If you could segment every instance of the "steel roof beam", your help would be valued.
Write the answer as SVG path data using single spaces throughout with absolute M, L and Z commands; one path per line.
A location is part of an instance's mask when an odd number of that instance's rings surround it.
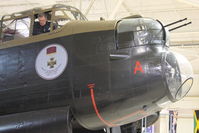
M 125 0 L 118 0 L 118 1 L 114 9 L 113 8 L 113 12 L 110 14 L 109 19 L 114 19 L 116 14 L 118 11 L 120 7 Z
M 87 16 L 89 12 L 95 1 L 96 0 L 91 0 L 89 5 L 88 8 L 87 8 L 85 13 L 83 14 L 86 16 Z

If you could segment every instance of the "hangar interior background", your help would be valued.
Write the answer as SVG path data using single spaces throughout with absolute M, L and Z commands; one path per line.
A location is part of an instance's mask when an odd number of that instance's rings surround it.
M 189 133 L 193 132 L 193 111 L 199 109 L 199 52 L 199 16 L 198 18 L 199 10 L 199 0 L 42 0 L 44 1 L 38 0 L 1 0 L 0 5 L 0 16 L 33 8 L 34 7 L 38 7 L 55 4 L 64 4 L 74 6 L 80 10 L 89 20 L 99 20 L 102 16 L 105 20 L 118 19 L 132 15 L 139 14 L 143 16 L 152 18 L 157 19 L 166 24 L 173 22 L 180 19 L 187 18 L 192 21 L 192 24 L 190 25 L 174 31 L 170 33 L 171 41 L 171 45 L 172 49 L 184 55 L 188 58 L 192 65 L 194 73 L 194 84 L 191 90 L 186 97 L 182 100 L 168 107 L 163 111 L 162 110 L 161 116 L 157 124 L 159 128 L 155 130 L 161 133 L 168 133 L 168 110 L 177 110 L 179 114 L 178 115 L 178 120 L 177 133 Z

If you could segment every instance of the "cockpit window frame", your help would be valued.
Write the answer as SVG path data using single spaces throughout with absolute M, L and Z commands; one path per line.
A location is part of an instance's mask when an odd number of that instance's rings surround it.
M 80 18 L 78 19 L 77 17 L 76 20 L 88 21 L 87 20 L 87 19 L 77 8 L 70 6 L 60 4 L 56 4 L 50 7 L 48 6 L 49 7 L 36 8 L 29 10 L 24 11 L 11 14 L 2 16 L 0 20 L 0 39 L 2 39 L 4 38 L 2 37 L 3 27 L 3 23 L 4 21 L 13 20 L 21 19 L 27 17 L 31 18 L 31 21 L 29 31 L 29 37 L 34 36 L 32 35 L 33 31 L 33 28 L 35 19 L 35 15 L 40 14 L 38 13 L 52 12 L 51 19 L 50 21 L 53 22 L 54 18 L 55 20 L 54 16 L 55 10 L 65 9 L 69 11 L 76 12 L 77 12 L 78 15 L 79 13 Z M 50 32 L 54 31 L 52 22 L 51 24 L 50 28 Z M 2 40 L 1 41 L 0 43 L 4 43 L 3 42 Z M 45 34 L 47 33 L 42 33 Z
M 1 42 L 5 42 L 9 41 L 16 40 L 29 37 L 30 35 L 31 19 L 31 17 L 27 16 L 22 16 L 24 17 L 19 17 L 15 19 L 9 18 L 11 19 L 5 19 L 4 21 L 0 21 L 2 22 L 1 25 Z

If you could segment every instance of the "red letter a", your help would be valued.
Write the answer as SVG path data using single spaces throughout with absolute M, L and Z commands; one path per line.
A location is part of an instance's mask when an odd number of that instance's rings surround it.
M 135 70 L 134 68 L 134 73 L 135 75 L 137 71 L 139 71 L 143 73 L 144 73 L 144 72 L 141 65 L 139 61 L 136 61 Z

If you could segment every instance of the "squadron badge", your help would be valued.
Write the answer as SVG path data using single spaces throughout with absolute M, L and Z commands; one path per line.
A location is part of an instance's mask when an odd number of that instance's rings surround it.
M 64 47 L 58 44 L 52 44 L 42 49 L 39 53 L 36 59 L 35 68 L 38 75 L 42 78 L 46 80 L 52 80 L 60 76 L 64 71 L 67 65 L 68 59 L 68 55 Z

